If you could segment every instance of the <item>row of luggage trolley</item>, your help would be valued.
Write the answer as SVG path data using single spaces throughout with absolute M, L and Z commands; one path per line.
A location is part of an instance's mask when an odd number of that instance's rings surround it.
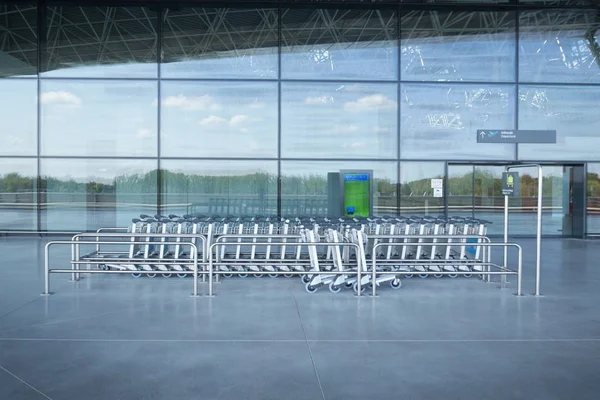
M 489 240 L 486 235 L 489 221 L 459 217 L 395 217 L 363 218 L 359 217 L 319 218 L 305 216 L 293 217 L 223 217 L 194 215 L 139 215 L 128 228 L 108 228 L 116 231 L 121 230 L 124 238 L 119 251 L 106 243 L 104 234 L 99 232 L 95 242 L 96 250 L 80 256 L 78 249 L 73 256 L 77 263 L 97 265 L 100 271 L 130 273 L 134 277 L 189 277 L 197 264 L 204 280 L 208 275 L 211 295 L 213 278 L 240 278 L 269 276 L 273 278 L 301 276 L 306 292 L 313 293 L 323 287 L 334 293 L 347 289 L 359 294 L 368 289 L 386 285 L 393 289 L 402 287 L 402 278 L 452 278 L 477 276 L 490 281 L 492 266 L 501 274 L 517 273 L 502 266 L 491 263 Z

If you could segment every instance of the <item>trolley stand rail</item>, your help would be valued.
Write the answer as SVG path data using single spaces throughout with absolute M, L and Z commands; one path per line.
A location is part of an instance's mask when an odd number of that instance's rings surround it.
M 517 291 L 516 296 L 522 296 L 522 250 L 521 246 L 515 243 L 496 243 L 484 242 L 475 244 L 484 248 L 489 247 L 488 255 L 491 254 L 491 248 L 496 247 L 502 247 L 504 248 L 513 247 L 517 248 L 518 254 L 518 267 L 517 272 L 506 267 L 490 263 L 485 263 L 488 267 L 487 271 L 482 270 L 477 272 L 478 275 L 517 275 Z M 375 256 L 372 260 L 372 296 L 376 296 L 376 278 L 377 274 L 376 263 L 377 261 Z M 460 271 L 427 271 L 422 274 L 439 274 L 444 275 L 455 274 L 462 275 L 471 273 L 472 272 Z M 415 260 L 389 260 L 399 264 L 406 264 L 415 263 Z M 413 271 L 394 271 L 393 275 L 410 275 Z M 374 246 L 374 250 L 378 247 L 388 245 L 387 243 L 379 243 Z M 492 266 L 497 268 L 501 271 L 492 271 L 488 268 Z M 422 243 L 423 246 L 432 246 L 436 243 Z M 444 238 L 444 236 L 440 236 L 439 238 Z M 439 262 L 444 260 L 435 260 Z
M 47 296 L 51 295 L 49 281 L 50 273 L 73 273 L 73 269 L 49 269 L 49 248 L 53 245 L 63 244 L 76 245 L 86 243 L 76 240 L 64 240 L 62 241 L 53 241 L 49 242 L 45 245 L 44 256 L 45 257 L 44 264 L 45 268 L 44 272 L 45 276 L 44 292 L 40 295 Z M 193 274 L 193 290 L 192 297 L 198 297 L 198 277 L 199 273 L 198 264 L 198 247 L 192 243 L 185 243 L 183 244 L 189 246 L 194 255 L 192 261 L 193 271 L 187 271 L 184 273 Z M 131 271 L 97 270 L 84 270 L 82 273 L 79 268 L 77 274 L 83 273 L 94 274 L 131 274 Z M 102 244 L 121 245 L 128 244 L 144 245 L 146 241 L 133 241 L 129 242 L 115 241 L 103 241 Z M 87 260 L 83 261 L 73 260 L 71 262 L 73 266 L 81 264 L 100 264 L 100 261 L 91 261 Z M 145 274 L 154 273 L 151 271 L 138 271 L 137 273 Z M 210 266 L 208 271 L 202 271 L 202 274 L 211 274 Z M 164 273 L 182 273 L 179 271 L 167 271 Z M 88 244 L 93 244 L 93 242 L 88 242 Z
M 518 164 L 516 165 L 511 165 L 506 167 L 506 172 L 512 169 L 536 167 L 538 170 L 538 188 L 537 211 L 536 249 L 536 266 L 535 289 L 534 296 L 541 296 L 540 291 L 541 265 L 541 240 L 542 228 L 543 182 L 543 167 L 539 164 Z M 508 225 L 509 201 L 508 196 L 505 195 L 504 204 L 504 241 L 508 242 Z M 504 257 L 505 266 L 507 261 L 507 253 L 505 248 Z
M 213 255 L 218 247 L 227 245 L 227 242 L 222 242 L 219 240 L 228 238 L 235 239 L 278 239 L 287 239 L 291 238 L 300 239 L 299 235 L 236 235 L 233 234 L 220 236 L 217 241 L 209 246 L 208 263 L 209 267 L 208 288 L 208 296 L 214 296 L 213 289 L 214 262 Z M 367 267 L 362 265 L 359 257 L 357 257 L 357 268 L 356 272 L 346 271 L 286 271 L 285 274 L 302 275 L 307 274 L 324 274 L 349 275 L 356 274 L 358 282 L 357 287 L 358 289 L 357 296 L 361 296 L 361 285 L 362 269 Z M 351 247 L 355 248 L 358 255 L 361 250 L 359 245 L 355 243 L 337 243 L 319 242 L 315 243 L 307 242 L 299 242 L 294 244 L 300 247 L 318 247 L 320 246 L 329 248 L 334 246 Z M 264 271 L 245 271 L 254 275 L 265 274 L 272 274 L 275 272 Z M 271 245 L 283 245 L 287 243 L 282 240 L 281 242 L 271 242 Z M 254 242 L 244 243 L 238 241 L 238 245 L 243 245 L 252 246 Z M 276 271 L 275 274 L 284 274 L 284 271 Z M 239 274 L 239 271 L 230 271 L 229 273 Z
M 80 233 L 73 236 L 72 241 L 74 241 L 72 247 L 75 254 L 74 260 L 78 262 L 72 262 L 72 280 L 76 281 L 80 279 L 79 274 L 79 264 L 100 264 L 100 262 L 95 262 L 87 261 L 83 262 L 80 256 L 80 245 L 91 244 L 96 244 L 97 248 L 101 244 L 112 244 L 105 241 L 99 241 L 99 238 L 105 237 L 108 238 L 126 238 L 130 241 L 120 241 L 115 244 L 122 245 L 136 245 L 135 240 L 142 237 L 146 240 L 141 244 L 146 246 L 151 238 L 182 238 L 193 239 L 193 242 L 180 242 L 181 245 L 185 245 L 194 244 L 197 256 L 199 247 L 194 243 L 197 238 L 202 242 L 202 260 L 201 265 L 207 265 L 205 251 L 207 244 L 207 240 L 206 236 L 199 234 L 192 234 L 134 233 L 129 232 L 123 233 L 105 233 L 97 232 L 95 233 Z M 178 262 L 175 264 L 186 265 L 191 265 L 189 260 L 187 263 L 184 259 L 180 259 L 184 262 Z M 82 240 L 81 239 L 91 238 L 96 240 L 96 242 Z M 149 261 L 151 259 L 136 259 L 136 261 Z M 190 272 L 180 271 L 178 273 L 187 274 Z M 172 274 L 171 272 L 165 271 L 160 271 L 165 273 Z M 143 274 L 150 274 L 154 272 L 150 271 Z M 119 261 L 121 260 L 115 259 L 110 261 Z M 157 261 L 156 259 L 152 259 L 151 261 Z M 203 278 L 206 276 L 202 273 Z

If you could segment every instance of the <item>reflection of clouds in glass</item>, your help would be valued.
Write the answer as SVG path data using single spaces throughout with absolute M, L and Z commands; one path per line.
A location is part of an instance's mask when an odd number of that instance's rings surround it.
M 217 102 L 215 98 L 209 95 L 193 96 L 186 96 L 182 94 L 178 94 L 178 95 L 166 97 L 163 101 L 163 106 L 178 108 L 188 111 L 205 111 L 203 110 L 217 111 L 221 109 L 221 105 Z
M 274 157 L 277 153 L 277 84 L 252 82 L 243 83 L 225 82 L 172 82 L 162 82 L 163 93 L 161 123 L 163 130 L 161 134 L 162 154 L 176 156 L 204 157 L 208 156 L 237 157 Z M 186 117 L 194 117 L 192 121 L 186 121 Z M 189 103 L 199 103 L 191 108 Z M 194 113 L 187 111 L 195 107 Z M 170 99 L 168 107 L 165 99 Z
M 307 97 L 305 100 L 305 104 L 310 105 L 316 105 L 321 104 L 332 103 L 335 101 L 333 97 L 327 96 L 316 96 L 314 97 Z
M 199 124 L 203 126 L 215 126 L 225 124 L 229 121 L 228 120 L 224 118 L 217 116 L 211 115 L 211 116 L 204 118 L 199 121 Z
M 373 110 L 387 110 L 395 108 L 397 106 L 396 102 L 391 100 L 382 94 L 374 94 L 367 96 L 363 97 L 355 101 L 348 102 L 344 104 L 344 110 L 352 112 L 361 112 Z
M 82 101 L 79 97 L 72 93 L 67 91 L 51 91 L 42 93 L 40 99 L 43 104 L 60 104 L 81 105 Z
M 144 139 L 146 138 L 150 138 L 154 136 L 152 132 L 148 129 L 143 128 L 138 130 L 137 137 L 140 138 Z

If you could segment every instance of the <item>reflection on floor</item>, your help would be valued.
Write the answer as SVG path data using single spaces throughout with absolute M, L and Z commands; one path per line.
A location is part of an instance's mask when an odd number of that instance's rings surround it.
M 514 297 L 515 280 L 505 289 L 473 279 L 407 279 L 399 291 L 381 289 L 379 298 L 356 298 L 349 292 L 333 294 L 326 290 L 308 295 L 299 280 L 262 278 L 230 279 L 216 285 L 216 298 L 191 298 L 191 279 L 135 278 L 128 276 L 96 276 L 71 284 L 65 276 L 52 277 L 54 296 L 42 298 L 43 239 L 0 239 L 0 399 L 367 399 L 597 399 L 600 392 L 600 319 L 597 306 L 600 302 L 600 242 L 572 240 L 544 240 L 543 258 L 542 298 L 533 298 L 534 242 L 525 239 L 525 297 Z M 54 266 L 68 267 L 68 250 L 56 249 Z

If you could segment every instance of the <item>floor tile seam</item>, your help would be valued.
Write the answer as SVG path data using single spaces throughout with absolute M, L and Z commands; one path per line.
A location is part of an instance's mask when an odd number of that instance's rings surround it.
M 139 307 L 135 307 L 126 309 L 118 310 L 114 310 L 103 313 L 82 316 L 71 318 L 55 321 L 51 321 L 23 326 L 3 329 L 0 329 L 0 333 L 7 332 L 12 330 L 32 328 L 43 326 L 58 324 L 62 323 L 71 322 L 84 319 L 91 319 L 99 317 L 102 317 L 113 314 L 121 313 L 134 310 L 134 311 L 139 308 L 144 308 L 147 306 L 140 305 Z M 176 302 L 178 300 L 169 300 L 164 303 L 160 303 L 161 306 L 171 304 Z M 38 300 L 39 299 L 35 299 L 30 302 L 19 308 L 22 308 Z
M 301 314 L 298 301 L 297 301 L 295 288 L 292 285 L 292 292 L 291 290 L 293 300 L 295 304 L 300 324 L 304 337 L 304 341 L 306 344 L 315 375 L 323 400 L 326 400 L 325 394 L 314 358 L 310 344 L 308 340 L 308 336 L 302 320 Z
M 0 315 L 0 320 L 5 317 L 10 315 L 31 304 L 39 300 L 40 300 L 41 296 L 37 296 L 31 300 L 26 302 L 26 303 L 20 305 L 13 309 L 14 310 L 9 311 L 2 315 Z M 0 331 L 1 333 L 1 329 Z
M 20 382 L 39 394 L 45 398 L 49 400 L 53 399 L 47 395 L 21 378 L 7 369 L 1 365 L 0 366 L 0 370 L 4 371 L 5 372 Z
M 93 338 L 42 338 L 0 337 L 0 342 L 36 341 L 41 342 L 45 341 L 50 342 L 118 342 L 129 343 L 133 342 L 148 343 L 156 342 L 157 343 L 537 343 L 564 343 L 573 342 L 588 343 L 600 342 L 600 338 L 580 338 L 558 339 L 454 339 L 386 339 L 292 339 L 115 339 Z

